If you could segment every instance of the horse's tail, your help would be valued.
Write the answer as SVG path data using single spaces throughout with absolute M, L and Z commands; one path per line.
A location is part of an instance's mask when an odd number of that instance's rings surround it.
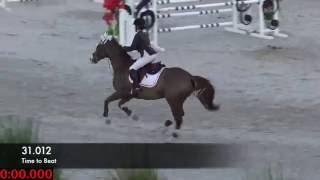
M 194 88 L 194 90 L 193 94 L 198 98 L 201 103 L 207 110 L 214 111 L 219 110 L 220 106 L 215 104 L 214 103 L 215 94 L 215 90 L 214 86 L 210 83 L 210 81 L 202 77 L 198 76 L 193 76 L 192 79 L 192 84 Z

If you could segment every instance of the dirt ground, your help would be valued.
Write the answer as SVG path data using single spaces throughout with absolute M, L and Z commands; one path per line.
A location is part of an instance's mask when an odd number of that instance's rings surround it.
M 221 104 L 221 110 L 217 112 L 207 112 L 194 97 L 190 97 L 185 104 L 185 115 L 180 137 L 174 142 L 215 143 L 248 143 L 265 145 L 265 147 L 251 153 L 256 157 L 274 163 L 282 163 L 284 179 L 295 180 L 318 180 L 320 176 L 320 111 L 320 35 L 316 32 L 320 31 L 320 0 L 284 0 L 281 7 L 281 27 L 290 37 L 286 39 L 278 39 L 270 41 L 229 33 L 219 29 L 193 30 L 159 35 L 160 45 L 167 50 L 159 56 L 167 66 L 180 66 L 195 75 L 200 75 L 209 79 L 217 89 L 217 103 Z M 89 63 L 89 58 L 106 26 L 101 19 L 103 10 L 100 5 L 86 0 L 41 0 L 37 2 L 8 4 L 12 12 L 0 11 L 0 115 L 15 115 L 23 117 L 33 117 L 40 125 L 41 142 L 148 142 L 152 143 L 165 142 L 167 137 L 156 129 L 162 127 L 165 119 L 171 119 L 171 114 L 168 106 L 164 100 L 152 101 L 134 100 L 127 104 L 139 117 L 138 122 L 128 118 L 118 109 L 115 103 L 110 105 L 111 125 L 107 125 L 101 117 L 104 98 L 113 92 L 112 85 L 112 72 L 106 61 L 93 65 Z M 244 169 L 204 169 L 202 170 L 161 170 L 160 172 L 165 179 L 237 180 L 243 179 Z M 104 171 L 86 171 L 70 170 L 65 173 L 72 179 L 102 179 Z M 199 22 L 197 17 L 188 17 L 178 21 L 170 20 L 161 23 L 166 26 Z M 209 23 L 212 18 L 203 16 L 199 19 Z M 222 15 L 218 19 L 224 19 Z

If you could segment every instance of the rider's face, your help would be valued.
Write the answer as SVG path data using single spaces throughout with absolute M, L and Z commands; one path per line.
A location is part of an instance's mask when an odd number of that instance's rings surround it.
M 135 31 L 137 32 L 141 30 L 143 29 L 139 28 L 139 26 L 135 26 Z

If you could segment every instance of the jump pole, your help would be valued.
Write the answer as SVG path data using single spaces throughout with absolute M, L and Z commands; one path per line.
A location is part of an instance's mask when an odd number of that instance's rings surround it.
M 218 7 L 228 6 L 232 6 L 237 4 L 241 5 L 242 4 L 248 4 L 257 3 L 260 1 L 258 0 L 249 0 L 237 2 L 234 0 L 235 1 L 230 1 L 219 3 L 200 4 L 196 5 L 177 6 L 162 8 L 155 11 L 159 12 L 174 11 L 190 10 L 200 8 Z
M 220 9 L 210 10 L 194 11 L 190 12 L 174 13 L 158 14 L 157 17 L 159 19 L 174 17 L 189 16 L 197 15 L 201 15 L 218 14 L 228 12 L 232 12 L 232 9 L 231 8 L 228 8 L 224 9 Z
M 219 27 L 228 26 L 232 25 L 232 22 L 222 22 L 220 23 L 205 24 L 197 25 L 180 26 L 178 27 L 162 28 L 158 29 L 158 32 L 161 33 L 166 32 L 170 32 L 184 30 L 193 29 L 210 28 L 215 28 Z
M 200 2 L 203 0 L 158 0 L 157 3 L 159 5 L 169 4 L 176 3 L 192 2 Z

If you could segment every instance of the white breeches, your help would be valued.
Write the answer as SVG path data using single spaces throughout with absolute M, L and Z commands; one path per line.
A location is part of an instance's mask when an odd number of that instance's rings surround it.
M 143 58 L 141 57 L 139 52 L 137 51 L 132 51 L 127 53 L 133 58 L 131 59 L 137 59 L 137 61 L 133 64 L 131 65 L 129 69 L 131 70 L 132 69 L 137 70 L 149 63 L 157 63 L 161 61 L 156 59 L 157 54 L 151 55 L 149 55 L 145 50 Z M 152 43 L 151 42 L 151 46 L 157 53 L 162 52 L 166 51 L 165 50 L 165 49 L 158 46 Z
M 133 51 L 127 52 L 128 55 L 134 60 L 135 60 L 141 57 L 139 52 L 135 50 Z M 152 42 L 151 41 L 151 46 L 157 53 L 164 52 L 165 50 L 165 49 L 160 47 L 157 45 L 156 45 Z
M 134 50 L 135 51 L 130 51 L 126 53 L 132 58 L 130 59 L 135 60 L 141 57 L 140 53 L 138 51 Z
M 156 59 L 156 56 L 157 54 L 150 55 L 146 52 L 144 52 L 144 56 L 136 60 L 136 62 L 132 64 L 129 68 L 130 70 L 132 69 L 137 70 L 141 68 L 147 64 L 150 63 L 155 63 L 160 62 L 160 61 Z

